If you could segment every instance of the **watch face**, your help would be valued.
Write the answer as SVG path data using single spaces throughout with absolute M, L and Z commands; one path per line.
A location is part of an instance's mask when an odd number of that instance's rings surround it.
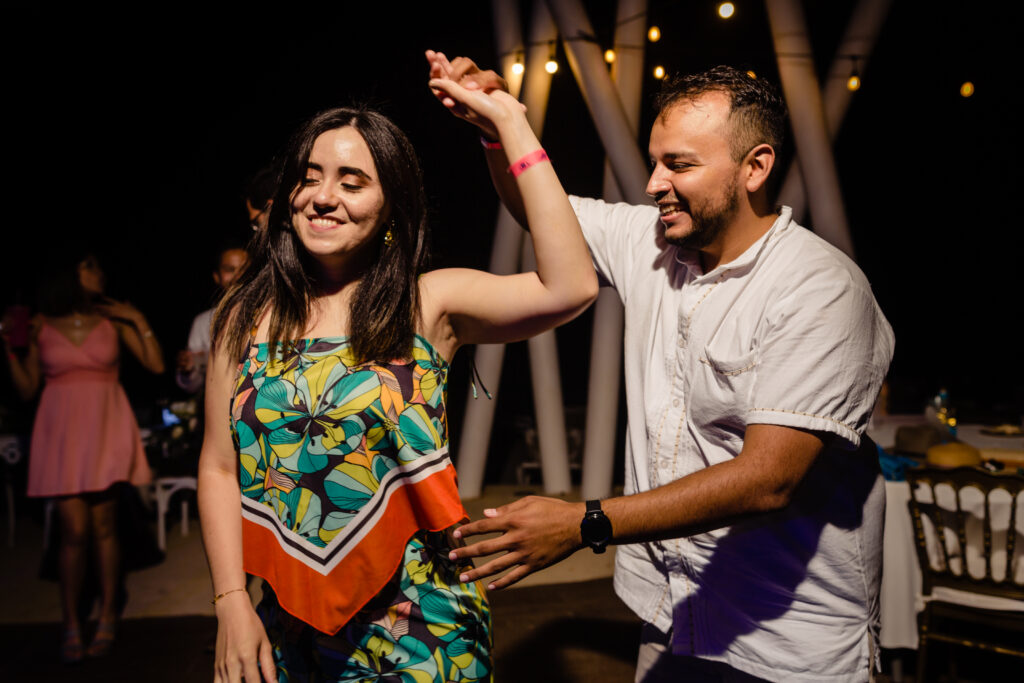
M 584 542 L 592 547 L 596 545 L 602 546 L 606 545 L 611 538 L 612 532 L 611 524 L 607 517 L 601 512 L 587 514 L 581 523 L 581 535 Z

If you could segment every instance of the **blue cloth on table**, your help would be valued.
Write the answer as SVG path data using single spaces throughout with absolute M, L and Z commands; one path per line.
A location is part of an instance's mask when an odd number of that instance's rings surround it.
M 905 481 L 904 469 L 908 467 L 916 467 L 920 465 L 916 460 L 903 456 L 891 454 L 887 452 L 880 446 L 876 445 L 878 451 L 879 461 L 883 476 L 888 481 Z

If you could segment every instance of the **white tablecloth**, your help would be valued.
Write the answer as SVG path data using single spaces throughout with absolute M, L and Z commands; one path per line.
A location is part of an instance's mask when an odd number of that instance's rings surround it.
M 912 525 L 907 505 L 910 497 L 910 486 L 905 482 L 886 481 L 886 505 L 883 548 L 883 566 L 881 592 L 881 622 L 880 645 L 885 648 L 902 648 L 917 649 L 918 640 L 916 614 L 923 606 L 921 598 L 922 576 L 917 562 Z

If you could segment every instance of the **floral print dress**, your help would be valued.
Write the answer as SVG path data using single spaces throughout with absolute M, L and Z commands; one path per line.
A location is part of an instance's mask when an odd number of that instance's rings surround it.
M 448 456 L 445 400 L 448 365 L 424 338 L 416 336 L 411 358 L 386 362 L 357 362 L 346 338 L 319 338 L 279 344 L 273 357 L 268 344 L 252 344 L 240 367 L 232 405 L 232 430 L 239 456 L 245 571 L 265 578 L 264 598 L 257 610 L 274 645 L 279 681 L 384 681 L 426 683 L 491 680 L 490 612 L 482 586 L 457 581 L 464 569 L 449 560 L 452 526 L 467 517 L 458 496 L 454 469 Z

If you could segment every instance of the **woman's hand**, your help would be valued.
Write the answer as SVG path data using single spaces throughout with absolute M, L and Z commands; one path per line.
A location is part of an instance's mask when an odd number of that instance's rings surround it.
M 144 322 L 145 318 L 138 309 L 126 302 L 120 302 L 109 298 L 105 298 L 94 305 L 99 314 L 112 319 L 130 323 L 138 327 L 140 322 Z
M 243 679 L 248 683 L 276 683 L 277 678 L 271 645 L 261 622 L 252 607 L 246 591 L 238 591 L 224 596 L 216 604 L 218 627 L 215 655 L 215 683 L 239 683 Z
M 499 137 L 493 120 L 486 116 L 481 116 L 464 98 L 455 96 L 450 89 L 436 86 L 434 80 L 448 80 L 467 91 L 483 93 L 489 95 L 497 93 L 508 93 L 508 84 L 502 77 L 492 70 L 481 71 L 471 59 L 464 57 L 457 57 L 450 62 L 444 53 L 427 50 L 426 57 L 430 66 L 431 90 L 441 103 L 451 110 L 453 114 L 477 126 L 488 138 L 495 139 Z M 525 106 L 516 101 L 517 111 L 525 112 Z
M 96 311 L 114 322 L 121 339 L 129 350 L 147 370 L 156 374 L 164 373 L 164 364 L 162 350 L 145 317 L 137 308 L 126 302 L 121 302 L 105 297 L 95 304 Z
M 501 89 L 481 90 L 474 81 L 465 81 L 465 86 L 447 77 L 431 78 L 429 85 L 439 96 L 442 102 L 461 118 L 477 126 L 492 138 L 498 138 L 502 127 L 518 117 L 525 121 L 525 107 L 507 92 Z

